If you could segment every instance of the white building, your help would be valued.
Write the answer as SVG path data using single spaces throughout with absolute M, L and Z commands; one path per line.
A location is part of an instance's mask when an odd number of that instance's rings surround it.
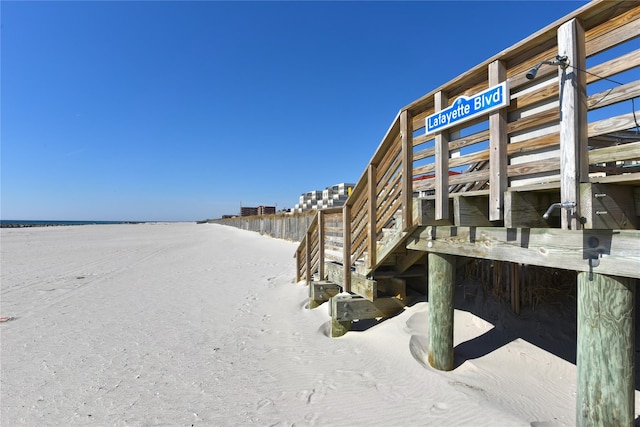
M 296 212 L 301 212 L 313 209 L 321 209 L 342 206 L 350 194 L 355 184 L 349 183 L 341 183 L 326 188 L 322 191 L 316 190 L 301 194 L 299 203 L 295 205 L 294 210 Z

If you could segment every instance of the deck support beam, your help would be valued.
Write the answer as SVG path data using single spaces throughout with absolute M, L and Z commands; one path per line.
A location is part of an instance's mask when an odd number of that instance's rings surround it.
M 309 287 L 309 308 L 312 309 L 316 308 L 325 302 L 329 301 L 332 297 L 340 293 L 340 287 L 336 284 L 332 282 L 326 281 L 321 281 L 317 282 L 312 282 Z
M 580 427 L 593 426 L 634 426 L 635 354 L 635 284 L 634 279 L 582 272 L 578 276 L 578 297 L 577 380 L 576 425 Z
M 436 253 L 428 253 L 428 274 L 429 328 L 429 347 L 428 356 L 429 364 L 436 369 L 444 371 L 449 371 L 453 369 L 454 365 L 453 327 L 454 313 L 454 280 L 456 260 L 455 256 Z
M 345 275 L 343 266 L 335 263 L 325 263 L 325 267 L 327 274 L 327 280 L 340 286 L 347 292 L 355 293 L 356 294 L 371 301 L 375 300 L 377 296 L 377 281 L 369 279 L 363 275 L 351 270 Z M 347 276 L 349 277 L 350 289 L 348 292 L 346 289 Z
M 338 337 L 343 335 L 351 329 L 352 322 L 358 320 L 390 317 L 399 313 L 406 306 L 406 302 L 394 297 L 379 298 L 374 301 L 370 301 L 359 296 L 355 295 L 336 295 L 330 299 L 329 309 L 329 313 L 331 317 L 331 337 Z

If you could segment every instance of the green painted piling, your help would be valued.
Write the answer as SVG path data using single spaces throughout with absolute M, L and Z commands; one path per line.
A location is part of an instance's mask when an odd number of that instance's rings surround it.
M 634 279 L 582 272 L 578 276 L 578 326 L 577 349 L 577 408 L 576 425 L 580 427 L 611 426 L 634 426 L 635 350 L 635 288 Z
M 429 328 L 429 346 L 428 359 L 431 366 L 439 370 L 448 371 L 452 370 L 454 366 L 453 335 L 454 305 L 454 277 L 456 260 L 455 256 L 435 253 L 428 253 L 428 268 Z

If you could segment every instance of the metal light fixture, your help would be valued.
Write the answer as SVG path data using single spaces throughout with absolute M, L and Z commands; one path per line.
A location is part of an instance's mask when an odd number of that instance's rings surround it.
M 538 64 L 533 68 L 526 74 L 526 79 L 530 80 L 534 79 L 537 73 L 539 68 L 543 65 L 552 65 L 559 66 L 564 69 L 568 67 L 569 63 L 568 56 L 563 56 L 557 55 L 555 60 L 547 61 L 543 61 Z

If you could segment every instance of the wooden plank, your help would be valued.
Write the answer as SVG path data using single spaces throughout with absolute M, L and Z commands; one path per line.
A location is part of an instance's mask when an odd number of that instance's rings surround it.
M 640 80 L 639 80 L 622 85 L 614 87 L 592 95 L 587 98 L 587 104 L 589 111 L 593 110 L 632 99 L 640 96 Z
M 617 175 L 602 177 L 594 177 L 590 179 L 590 182 L 595 183 L 617 183 L 619 184 L 624 183 L 632 185 L 640 185 L 640 172 L 635 173 L 627 173 L 623 175 Z
M 528 129 L 534 128 L 539 129 L 545 127 L 545 125 L 554 125 L 558 123 L 559 117 L 559 109 L 554 107 L 537 114 L 521 118 L 515 121 L 509 122 L 507 126 L 507 134 L 522 133 Z
M 586 54 L 590 56 L 615 46 L 628 40 L 640 34 L 640 19 L 638 19 L 638 11 L 640 7 L 637 7 L 626 14 L 610 19 L 602 25 L 588 32 Z
M 633 426 L 635 415 L 635 303 L 636 287 L 633 279 L 598 274 L 580 273 L 577 280 L 578 295 L 577 336 L 577 393 L 576 398 L 577 414 L 576 425 L 581 427 L 602 426 Z
M 507 166 L 507 147 L 508 137 L 506 129 L 507 127 L 507 108 L 503 108 L 489 115 L 490 137 L 489 155 L 490 171 L 489 221 L 495 221 L 503 219 L 503 196 L 506 189 L 508 180 L 506 168 Z M 506 67 L 504 63 L 500 61 L 494 61 L 489 66 L 489 87 L 496 86 L 506 80 Z
M 350 284 L 351 288 L 350 292 L 357 294 L 368 300 L 372 301 L 376 299 L 377 295 L 377 284 L 375 280 L 368 279 L 364 276 L 353 271 L 349 271 Z M 344 270 L 340 265 L 333 263 L 326 263 L 325 267 L 327 272 L 327 280 L 336 284 L 344 288 L 345 279 Z
M 405 230 L 413 227 L 412 220 L 413 184 L 412 178 L 413 176 L 413 131 L 411 115 L 410 111 L 404 109 L 400 115 L 400 128 L 402 143 L 402 150 L 401 154 L 402 162 L 402 185 L 400 190 L 402 194 L 402 229 Z
M 587 145 L 582 142 L 588 139 L 586 97 L 586 74 L 559 67 L 558 71 L 560 80 L 560 144 L 561 202 L 567 202 L 576 203 L 576 211 L 580 212 L 579 199 L 579 183 L 588 182 L 588 158 Z M 567 56 L 571 66 L 582 70 L 586 68 L 585 34 L 581 24 L 575 18 L 559 27 L 558 32 L 558 54 Z M 561 215 L 561 228 L 576 230 L 580 228 L 579 219 L 571 215 L 569 210 L 563 209 Z
M 585 183 L 580 185 L 581 205 L 580 215 L 584 218 L 584 229 L 638 229 L 636 212 L 634 203 L 633 188 L 634 187 L 610 184 Z
M 462 184 L 470 182 L 483 181 L 488 181 L 489 177 L 489 169 L 484 169 L 486 170 L 482 170 L 471 172 L 467 172 L 462 174 L 456 175 L 449 177 L 449 185 L 453 185 Z M 443 217 L 439 219 L 444 219 Z
M 612 59 L 589 69 L 587 76 L 587 84 L 601 80 L 601 78 L 607 78 L 634 68 L 640 66 L 640 49 L 636 50 Z
M 435 171 L 435 167 L 436 168 L 435 163 L 430 163 L 432 164 L 429 164 L 417 167 L 414 168 L 414 176 L 416 176 L 433 173 L 431 172 Z
M 391 317 L 402 311 L 406 304 L 403 300 L 391 297 L 380 298 L 375 301 L 370 301 L 358 296 L 346 295 L 337 295 L 331 299 L 331 317 L 337 321 L 350 321 L 366 319 L 382 318 Z
M 399 133 L 394 140 L 394 145 L 390 146 L 385 154 L 380 159 L 380 163 L 377 163 L 378 167 L 378 171 L 377 182 L 383 182 L 387 180 L 389 174 L 394 172 L 399 168 L 401 160 L 400 156 L 401 150 L 401 141 Z
M 512 78 L 513 86 L 528 83 L 524 75 L 534 65 L 542 60 L 547 60 L 553 57 L 557 52 L 554 39 L 557 27 L 568 20 L 575 17 L 588 22 L 589 33 L 594 40 L 590 45 L 589 55 L 594 54 L 610 45 L 610 40 L 597 40 L 600 36 L 611 32 L 620 24 L 615 22 L 615 18 L 621 15 L 623 19 L 632 19 L 625 15 L 628 9 L 633 9 L 636 3 L 635 1 L 628 1 L 623 3 L 607 1 L 592 1 L 587 5 L 549 25 L 477 66 L 411 103 L 406 107 L 412 110 L 416 116 L 433 105 L 433 95 L 440 90 L 450 92 L 451 88 L 458 86 L 476 74 L 481 74 L 486 70 L 486 66 L 497 59 L 503 60 L 509 64 L 508 76 Z M 605 30 L 596 32 L 590 31 L 593 27 L 613 20 L 612 25 Z M 625 28 L 622 33 L 628 38 L 639 32 L 631 32 L 632 28 Z
M 402 300 L 406 300 L 406 282 L 404 279 L 393 277 L 388 277 L 390 278 L 377 279 L 378 290 L 379 294 L 381 291 L 387 297 L 393 297 Z M 379 295 L 378 299 L 382 298 Z
M 395 271 L 399 274 L 401 274 L 405 272 L 419 261 L 425 256 L 425 253 L 421 251 L 406 250 L 406 253 L 400 255 L 396 255 Z
M 640 158 L 640 141 L 631 143 L 596 149 L 589 151 L 589 164 L 593 164 L 613 162 L 624 160 L 636 159 Z
M 300 281 L 302 277 L 301 270 L 302 266 L 301 253 L 300 248 L 298 248 L 295 255 L 296 265 L 296 280 L 295 278 L 296 283 L 300 282 Z
M 432 157 L 435 155 L 435 147 L 431 147 L 415 152 L 414 151 L 414 156 L 413 158 L 414 162 L 417 161 L 427 158 Z M 414 176 L 418 175 L 414 171 Z
M 505 212 L 504 225 L 508 228 L 544 228 L 549 226 L 547 221 L 542 218 L 542 215 L 551 204 L 556 202 L 560 199 L 559 192 L 547 193 L 546 192 L 534 193 L 511 191 L 505 192 Z
M 377 224 L 377 231 L 380 232 L 388 223 L 392 217 L 395 217 L 401 207 L 402 200 L 397 192 L 395 197 L 391 199 L 391 203 L 384 206 L 382 208 L 384 211 L 383 215 L 378 219 Z
M 311 241 L 312 237 L 311 232 L 308 231 L 306 236 L 305 243 L 305 259 L 306 261 L 305 278 L 307 286 L 311 281 L 311 277 L 312 273 L 311 268 L 312 264 L 311 245 Z
M 452 168 L 463 166 L 490 160 L 490 151 L 487 149 L 474 152 L 457 157 L 453 158 L 449 160 L 449 167 Z
M 590 271 L 589 258 L 599 257 L 599 265 L 592 270 L 602 274 L 612 274 L 627 277 L 640 278 L 640 230 L 590 230 L 572 231 L 550 228 L 457 227 L 439 226 L 419 227 L 407 240 L 407 249 L 444 253 L 475 258 L 489 259 L 580 271 Z
M 456 260 L 454 256 L 436 253 L 428 253 L 428 265 L 429 335 L 428 362 L 433 368 L 444 371 L 451 371 L 454 366 L 454 352 L 453 339 L 455 271 Z
M 507 166 L 508 175 L 512 178 L 549 172 L 560 171 L 560 158 L 556 157 L 552 157 L 550 158 L 512 165 Z
M 332 282 L 326 281 L 319 281 L 317 282 L 312 282 L 309 288 L 309 308 L 311 309 L 316 308 L 323 303 L 329 301 L 331 297 L 336 295 L 341 292 L 341 288 L 336 284 Z
M 368 247 L 367 252 L 369 256 L 368 261 L 368 267 L 371 268 L 371 266 L 376 264 L 376 247 L 377 235 L 376 230 L 377 208 L 376 210 L 377 203 L 377 199 L 376 166 L 375 164 L 370 164 L 368 168 L 368 186 L 369 190 L 368 199 L 369 200 L 368 207 L 368 230 L 367 228 Z
M 346 202 L 343 208 L 343 283 L 343 287 L 346 292 L 351 292 L 350 283 L 351 277 L 350 275 L 351 269 L 351 208 Z
M 449 150 L 459 150 L 465 147 L 473 145 L 482 142 L 488 141 L 490 137 L 489 129 L 483 130 L 476 133 L 455 139 L 451 139 L 449 142 Z
M 324 280 L 325 276 L 324 268 L 325 258 L 326 231 L 325 226 L 325 213 L 319 209 L 317 218 L 318 224 L 318 273 L 320 280 Z
M 637 111 L 590 123 L 588 126 L 589 137 L 591 138 L 633 128 L 635 125 L 635 121 L 636 117 L 640 116 L 640 110 L 635 110 Z
M 453 197 L 454 205 L 454 223 L 458 226 L 491 226 L 488 213 L 489 207 L 489 201 L 487 196 L 480 196 L 470 197 L 461 195 Z
M 453 221 L 449 218 L 441 220 L 435 220 L 435 201 L 426 199 L 415 199 L 413 203 L 413 221 L 415 225 L 452 225 Z M 452 204 L 452 198 L 449 203 Z
M 436 209 L 435 213 L 436 219 L 445 219 L 449 217 L 448 207 L 449 167 L 448 169 L 449 153 L 448 143 L 449 135 L 448 129 L 436 133 L 435 140 L 435 177 Z M 448 105 L 448 99 L 446 94 L 442 91 L 435 93 L 434 102 L 436 112 L 446 109 Z
M 556 145 L 559 145 L 559 132 L 553 132 L 548 134 L 517 142 L 508 144 L 507 148 L 507 152 L 510 157 L 514 157 L 539 151 L 544 148 L 549 148 Z
M 433 136 L 431 136 L 425 133 L 426 134 L 418 135 L 414 137 L 413 138 L 413 142 L 414 147 L 425 143 L 433 140 Z M 414 129 L 414 131 L 417 130 L 415 121 L 416 117 L 413 117 Z M 424 123 L 423 123 L 419 126 L 423 128 L 425 127 Z M 414 153 L 414 160 L 417 160 L 415 156 L 416 153 Z

